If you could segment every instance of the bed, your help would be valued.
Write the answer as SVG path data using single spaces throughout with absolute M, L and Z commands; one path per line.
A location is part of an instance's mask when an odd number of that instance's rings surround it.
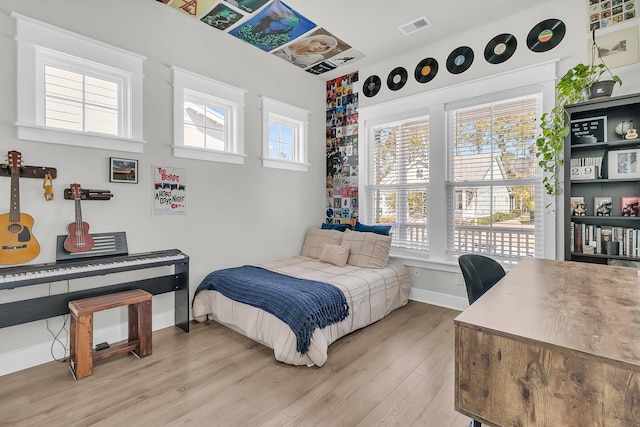
M 312 333 L 309 345 L 304 352 L 300 352 L 296 335 L 285 321 L 262 309 L 230 298 L 218 291 L 204 288 L 206 278 L 195 293 L 192 306 L 194 320 L 201 322 L 211 319 L 231 328 L 273 349 L 276 360 L 293 365 L 321 366 L 327 361 L 328 347 L 341 337 L 378 321 L 393 311 L 407 304 L 410 290 L 410 279 L 406 267 L 388 257 L 391 237 L 371 232 L 326 230 L 312 227 L 307 232 L 302 250 L 300 255 L 256 265 L 255 266 L 272 272 L 302 279 L 326 283 L 334 286 L 342 292 L 348 306 L 348 314 L 345 319 L 322 328 L 316 328 Z

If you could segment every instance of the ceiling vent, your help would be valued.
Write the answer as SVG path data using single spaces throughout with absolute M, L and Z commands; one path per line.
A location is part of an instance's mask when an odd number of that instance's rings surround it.
M 399 29 L 404 35 L 408 35 L 425 28 L 431 25 L 430 21 L 428 20 L 426 16 L 424 16 L 416 20 L 405 24 L 400 26 Z

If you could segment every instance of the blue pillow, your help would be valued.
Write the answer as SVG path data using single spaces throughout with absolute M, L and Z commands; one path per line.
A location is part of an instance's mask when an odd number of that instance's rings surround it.
M 321 229 L 328 229 L 335 230 L 343 232 L 348 229 L 352 229 L 350 224 L 332 224 L 324 223 L 321 225 Z
M 356 222 L 356 226 L 352 230 L 362 232 L 371 232 L 382 235 L 389 236 L 392 226 L 380 225 L 366 225 Z

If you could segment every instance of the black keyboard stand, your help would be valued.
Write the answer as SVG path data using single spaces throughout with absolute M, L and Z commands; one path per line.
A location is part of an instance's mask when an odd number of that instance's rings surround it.
M 154 295 L 170 292 L 174 292 L 175 302 L 175 325 L 189 333 L 189 257 L 178 250 L 168 250 L 114 257 L 101 257 L 93 260 L 85 259 L 81 261 L 38 264 L 0 268 L 0 277 L 17 274 L 30 273 L 38 274 L 43 271 L 65 271 L 59 275 L 37 278 L 33 277 L 0 283 L 0 290 L 34 285 L 121 272 L 173 265 L 174 269 L 173 274 L 70 292 L 0 304 L 0 327 L 6 327 L 49 318 L 69 313 L 68 305 L 69 301 L 134 289 L 142 289 Z M 98 269 L 91 271 L 74 272 L 75 268 L 85 267 L 91 264 L 99 265 Z M 138 261 L 136 265 L 126 265 L 132 261 Z

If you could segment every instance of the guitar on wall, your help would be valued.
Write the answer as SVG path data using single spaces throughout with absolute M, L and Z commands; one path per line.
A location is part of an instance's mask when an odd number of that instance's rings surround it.
M 71 184 L 70 190 L 75 202 L 75 222 L 68 224 L 68 235 L 64 243 L 65 250 L 70 253 L 85 252 L 91 250 L 94 246 L 94 239 L 89 233 L 89 224 L 82 220 L 81 206 L 82 190 L 80 184 Z
M 8 154 L 8 162 L 11 173 L 10 209 L 9 213 L 0 215 L 0 264 L 18 264 L 30 261 L 38 256 L 41 247 L 31 232 L 34 221 L 30 215 L 20 212 L 19 189 L 19 182 L 21 163 L 21 153 L 16 151 L 10 151 Z

